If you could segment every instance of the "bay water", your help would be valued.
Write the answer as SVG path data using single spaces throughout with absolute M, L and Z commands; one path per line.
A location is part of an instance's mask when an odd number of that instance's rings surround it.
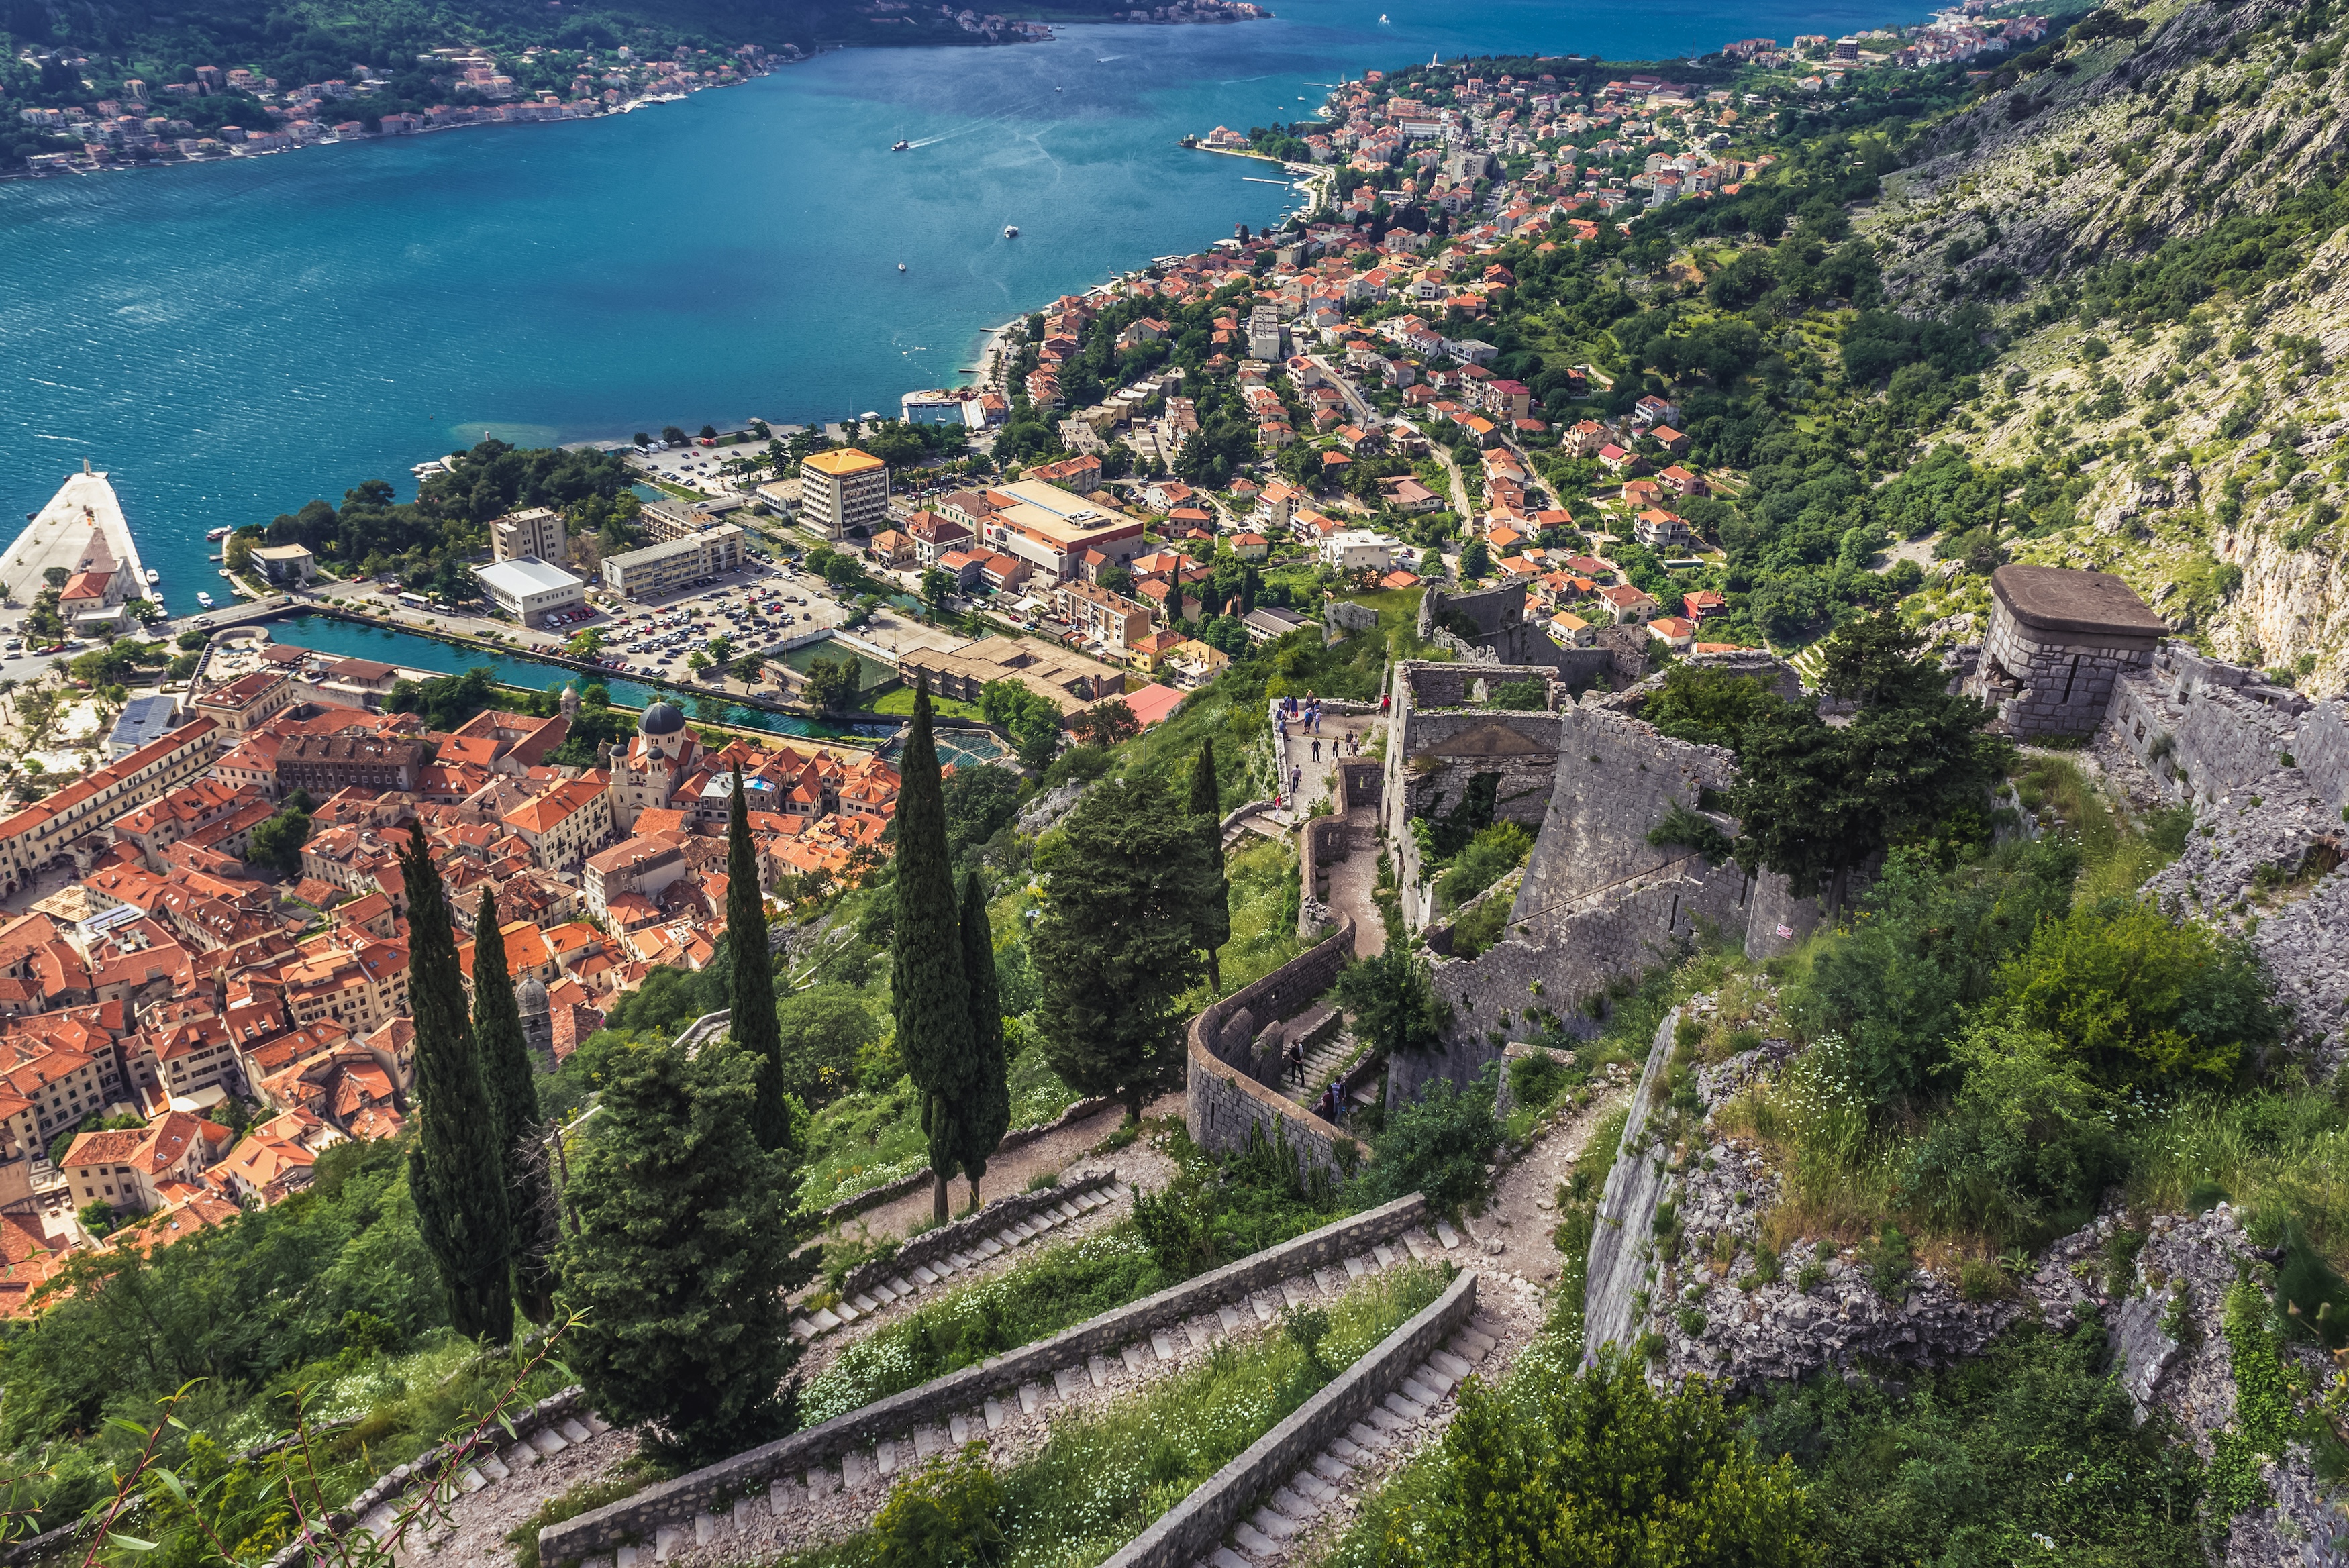
M 989 325 L 1168 253 L 1279 219 L 1296 200 L 1266 165 L 1180 148 L 1180 136 L 1309 116 L 1339 76 L 1467 54 L 1535 52 L 1653 59 L 1704 52 L 1739 36 L 1828 33 L 1913 17 L 1842 0 L 1690 0 L 1669 6 L 1622 0 L 1275 0 L 1277 19 L 1237 26 L 1072 26 L 1040 46 L 835 52 L 744 85 L 599 120 L 443 132 L 213 164 L 0 184 L 0 528 L 36 508 L 85 458 L 112 474 L 147 562 L 160 568 L 175 611 L 213 582 L 204 530 L 262 521 L 377 477 L 412 495 L 411 465 L 492 434 L 522 443 L 586 440 L 759 417 L 778 422 L 895 411 L 902 391 L 955 381 Z

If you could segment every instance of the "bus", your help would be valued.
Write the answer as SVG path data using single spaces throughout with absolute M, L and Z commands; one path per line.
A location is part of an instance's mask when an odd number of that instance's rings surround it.
M 429 602 L 423 594 L 413 593 L 403 593 L 398 595 L 398 601 L 403 606 L 419 611 L 429 609 Z

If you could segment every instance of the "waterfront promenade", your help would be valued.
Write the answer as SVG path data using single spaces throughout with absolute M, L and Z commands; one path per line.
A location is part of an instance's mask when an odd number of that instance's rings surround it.
M 53 568 L 75 574 L 94 558 L 93 542 L 102 543 L 116 563 L 128 565 L 144 594 L 144 569 L 119 500 L 106 472 L 95 470 L 86 462 L 82 471 L 70 475 L 48 503 L 32 518 L 0 558 L 0 583 L 9 603 L 29 603 L 45 584 L 45 573 Z

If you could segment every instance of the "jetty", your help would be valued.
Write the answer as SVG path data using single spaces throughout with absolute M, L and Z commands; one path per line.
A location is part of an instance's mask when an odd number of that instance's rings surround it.
M 86 459 L 81 471 L 69 475 L 49 502 L 36 513 L 0 557 L 0 580 L 11 600 L 26 603 L 43 588 L 47 570 L 59 568 L 70 576 L 90 569 L 103 558 L 119 570 L 126 567 L 140 593 L 146 593 L 144 569 L 117 495 L 106 472 L 94 470 Z

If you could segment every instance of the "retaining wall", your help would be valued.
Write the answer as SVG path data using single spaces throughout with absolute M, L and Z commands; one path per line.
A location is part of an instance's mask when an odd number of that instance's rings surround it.
M 1407 1376 L 1464 1326 L 1475 1308 L 1477 1275 L 1470 1271 L 1457 1278 L 1436 1301 L 1420 1312 L 1108 1560 L 1103 1568 L 1185 1568 L 1213 1554 L 1226 1532 L 1246 1516 L 1259 1496 L 1307 1463 L 1396 1388 Z
M 540 1562 L 554 1568 L 635 1542 L 652 1542 L 664 1528 L 689 1528 L 696 1515 L 812 1469 L 836 1466 L 843 1457 L 966 1409 L 1095 1355 L 1108 1356 L 1161 1328 L 1296 1275 L 1333 1264 L 1423 1222 L 1424 1199 L 1414 1194 L 1265 1251 L 1001 1357 L 874 1402 L 797 1434 L 761 1446 L 540 1532 Z
M 820 1227 L 827 1230 L 858 1214 L 929 1187 L 935 1179 L 926 1168 L 825 1207 L 817 1217 Z M 1057 1131 L 1070 1124 L 1086 1119 L 1120 1103 L 1112 1097 L 1096 1097 L 1074 1102 L 1051 1120 L 1007 1131 L 994 1151 L 998 1155 Z
M 1606 1344 L 1628 1346 L 1636 1335 L 1632 1297 L 1644 1288 L 1653 1220 L 1668 1181 L 1661 1155 L 1647 1147 L 1651 1121 L 1664 1103 L 1675 1028 L 1681 1015 L 1676 1007 L 1661 1022 L 1630 1105 L 1630 1113 L 1603 1190 L 1587 1261 L 1584 1312 L 1586 1363 Z
M 871 1260 L 854 1266 L 844 1275 L 841 1295 L 852 1298 L 873 1285 L 943 1257 L 1066 1199 L 1077 1192 L 1114 1183 L 1119 1177 L 1112 1168 L 1105 1171 L 1084 1173 L 1066 1185 L 1006 1195 L 991 1202 L 968 1217 L 916 1235 L 889 1258 Z M 926 1183 L 932 1178 L 926 1171 L 919 1174 Z
M 1326 994 L 1353 955 L 1354 923 L 1349 917 L 1314 948 L 1202 1011 L 1186 1027 L 1185 1122 L 1190 1136 L 1203 1150 L 1232 1153 L 1247 1147 L 1253 1130 L 1261 1128 L 1266 1138 L 1286 1136 L 1304 1169 L 1321 1168 L 1342 1174 L 1336 1151 L 1340 1142 L 1358 1149 L 1346 1133 L 1281 1095 L 1274 1087 L 1279 1072 L 1278 1047 L 1260 1050 L 1257 1043 L 1268 1025 L 1296 1017 Z

